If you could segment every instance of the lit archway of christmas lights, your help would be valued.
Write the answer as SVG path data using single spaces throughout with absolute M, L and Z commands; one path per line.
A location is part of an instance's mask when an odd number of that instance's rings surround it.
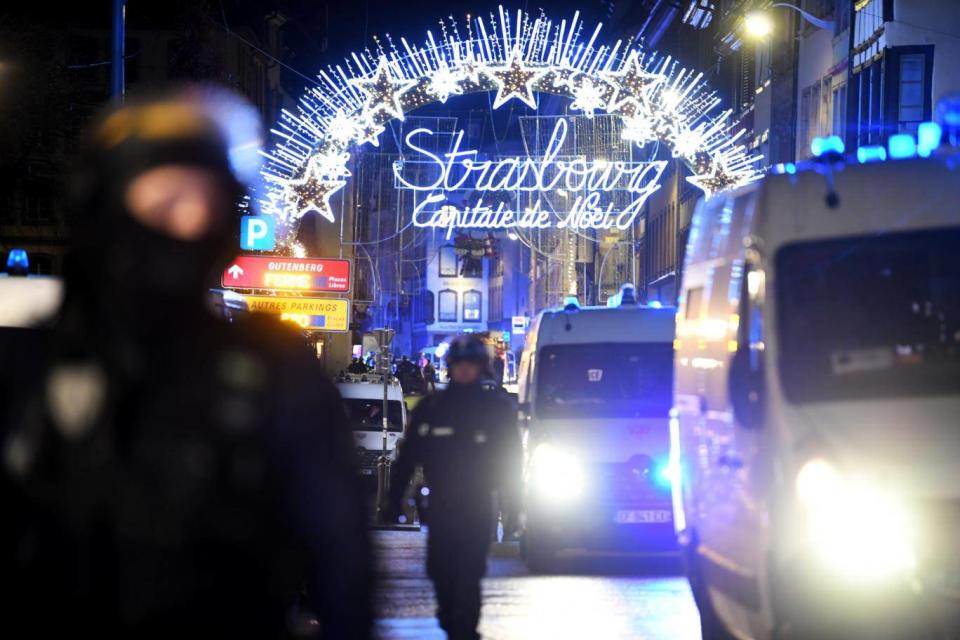
M 295 112 L 284 110 L 273 132 L 277 139 L 264 164 L 265 191 L 259 201 L 261 212 L 276 216 L 287 237 L 280 242 L 294 252 L 303 251 L 293 240 L 297 220 L 312 210 L 333 223 L 337 219 L 330 199 L 345 187 L 351 155 L 367 144 L 377 146 L 387 124 L 427 104 L 446 101 L 452 96 L 478 92 L 494 92 L 493 109 L 516 99 L 535 110 L 539 92 L 570 98 L 570 108 L 590 118 L 597 113 L 615 114 L 622 119 L 622 138 L 639 146 L 663 141 L 694 173 L 687 180 L 708 194 L 756 179 L 758 156 L 752 156 L 738 141 L 744 131 L 730 133 L 729 110 L 720 110 L 721 100 L 707 86 L 701 74 L 680 67 L 673 59 L 643 49 L 636 42 L 617 40 L 612 46 L 597 44 L 601 24 L 585 39 L 579 12 L 569 21 L 556 22 L 519 11 L 513 14 L 503 10 L 484 18 L 467 16 L 464 35 L 454 18 L 442 21 L 439 39 L 430 31 L 421 46 L 400 38 L 400 47 L 387 35 L 386 45 L 377 39 L 374 52 L 369 49 L 319 73 L 319 84 L 302 96 Z

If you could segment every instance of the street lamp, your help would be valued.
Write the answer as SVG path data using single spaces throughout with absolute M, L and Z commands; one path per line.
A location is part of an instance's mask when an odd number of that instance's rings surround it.
M 388 393 L 391 375 L 390 366 L 390 345 L 394 336 L 394 330 L 387 328 L 381 328 L 374 331 L 380 349 L 378 369 L 383 382 L 382 427 L 382 450 L 377 465 L 377 516 L 378 524 L 391 524 L 383 522 L 382 509 L 386 502 L 388 496 L 389 482 L 389 462 L 388 448 L 389 406 Z
M 773 30 L 773 23 L 767 11 L 756 11 L 746 15 L 744 21 L 744 27 L 747 34 L 751 37 L 757 39 L 762 39 L 768 36 Z M 820 29 L 833 30 L 834 24 L 832 21 L 819 18 L 806 11 L 800 7 L 793 4 L 780 2 L 771 4 L 770 8 L 782 7 L 793 10 L 800 14 L 807 22 Z

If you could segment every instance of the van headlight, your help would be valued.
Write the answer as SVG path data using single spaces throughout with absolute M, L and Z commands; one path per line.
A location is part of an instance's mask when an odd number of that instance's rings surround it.
M 906 510 L 896 496 L 877 487 L 846 477 L 831 463 L 821 458 L 814 458 L 805 463 L 798 472 L 796 480 L 796 494 L 804 512 L 809 541 L 826 568 L 844 578 L 863 581 L 907 574 L 915 567 L 913 524 Z
M 560 503 L 568 502 L 577 498 L 582 494 L 584 486 L 584 475 L 581 465 L 572 454 L 548 443 L 541 443 L 534 450 L 531 462 L 531 479 L 533 487 L 538 495 L 547 500 Z

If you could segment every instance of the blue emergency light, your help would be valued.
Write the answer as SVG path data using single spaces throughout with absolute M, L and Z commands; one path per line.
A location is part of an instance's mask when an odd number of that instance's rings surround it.
M 838 136 L 834 135 L 827 137 L 815 137 L 811 142 L 811 151 L 814 156 L 818 158 L 828 154 L 842 155 L 846 149 L 843 140 Z
M 943 133 L 942 127 L 937 122 L 924 122 L 919 125 L 917 131 L 917 154 L 923 157 L 928 157 L 940 146 Z
M 889 157 L 892 159 L 900 159 L 911 158 L 917 154 L 917 145 L 915 140 L 912 135 L 904 133 L 891 136 L 888 141 Z
M 8 273 L 15 274 L 26 274 L 29 268 L 29 258 L 26 250 L 19 248 L 14 248 L 9 251 L 6 265 Z
M 859 163 L 863 164 L 867 163 L 885 161 L 887 158 L 887 152 L 885 147 L 881 145 L 871 145 L 858 148 L 857 151 L 857 158 Z

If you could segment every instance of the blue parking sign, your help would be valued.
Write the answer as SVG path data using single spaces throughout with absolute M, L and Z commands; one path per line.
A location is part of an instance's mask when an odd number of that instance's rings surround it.
M 252 250 L 269 251 L 275 249 L 275 220 L 273 216 L 242 216 L 241 221 L 241 248 L 245 250 Z

